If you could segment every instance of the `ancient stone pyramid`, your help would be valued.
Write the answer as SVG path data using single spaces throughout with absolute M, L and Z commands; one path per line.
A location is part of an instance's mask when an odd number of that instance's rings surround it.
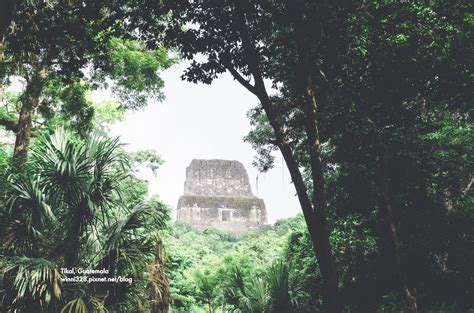
M 194 159 L 186 169 L 186 180 L 184 184 L 184 195 L 179 198 L 177 209 L 177 221 L 183 223 L 190 224 L 199 229 L 212 227 L 236 233 L 240 233 L 260 228 L 267 223 L 266 207 L 263 201 L 252 194 L 247 172 L 241 162 L 226 160 L 200 160 Z

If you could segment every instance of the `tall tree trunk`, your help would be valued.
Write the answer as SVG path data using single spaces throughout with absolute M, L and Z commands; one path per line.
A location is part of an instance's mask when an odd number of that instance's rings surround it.
M 5 37 L 0 34 L 0 71 L 4 69 L 1 68 L 3 61 L 4 63 L 4 57 L 5 41 Z M 4 87 L 3 82 L 4 76 L 2 75 L 0 75 L 0 105 L 3 101 Z
M 330 312 L 342 312 L 342 304 L 339 296 L 338 279 L 338 275 L 334 258 L 329 238 L 330 233 L 327 221 L 326 210 L 325 182 L 324 180 L 319 131 L 317 121 L 317 104 L 310 71 L 309 72 L 310 65 L 303 59 L 299 65 L 298 76 L 298 84 L 300 88 L 300 99 L 305 115 L 305 130 L 307 137 L 308 150 L 310 155 L 311 167 L 311 177 L 313 185 L 312 197 L 313 207 L 313 212 L 310 223 L 313 227 L 310 233 L 316 253 L 323 280 L 323 290 L 326 294 L 326 306 Z
M 241 25 L 241 34 L 243 47 L 248 56 L 249 69 L 254 79 L 254 85 L 252 85 L 240 75 L 232 65 L 230 60 L 222 60 L 226 67 L 236 80 L 258 97 L 275 135 L 275 143 L 279 148 L 288 167 L 299 200 L 312 242 L 317 261 L 320 268 L 323 284 L 323 301 L 329 313 L 343 313 L 343 308 L 338 289 L 338 276 L 329 238 L 329 231 L 326 216 L 326 203 L 324 193 L 324 181 L 320 156 L 319 135 L 316 122 L 316 103 L 313 89 L 310 80 L 302 80 L 303 89 L 311 93 L 309 98 L 305 97 L 304 105 L 307 124 L 306 130 L 312 164 L 314 207 L 309 197 L 307 188 L 302 176 L 298 162 L 291 148 L 277 112 L 267 92 L 259 65 L 259 58 L 254 44 L 248 34 L 244 10 L 239 1 L 237 16 Z
M 382 229 L 382 238 L 387 254 L 387 263 L 392 265 L 397 284 L 400 289 L 401 294 L 405 301 L 411 313 L 417 313 L 417 300 L 408 287 L 406 280 L 401 267 L 401 261 L 399 251 L 399 243 L 396 228 L 393 219 L 392 207 L 389 184 L 389 175 L 388 173 L 389 157 L 385 147 L 381 143 L 380 167 L 383 202 L 381 213 L 380 222 Z
M 324 205 L 322 210 L 318 209 L 314 210 L 297 161 L 286 137 L 284 129 L 278 121 L 278 116 L 270 99 L 264 87 L 256 88 L 256 93 L 259 99 L 273 129 L 276 138 L 275 143 L 281 152 L 290 173 L 291 178 L 296 190 L 297 194 L 308 229 L 318 264 L 320 267 L 323 283 L 323 300 L 330 313 L 342 313 L 342 303 L 338 289 L 338 276 L 334 259 L 329 239 L 329 232 Z M 320 187 L 316 187 L 317 193 L 324 187 L 324 180 L 320 179 L 317 183 Z M 317 196 L 320 205 L 325 202 L 324 193 Z M 319 177 L 322 178 L 322 169 Z
M 155 257 L 155 261 L 150 265 L 149 270 L 151 281 L 151 287 L 152 291 L 151 296 L 151 313 L 168 313 L 172 301 L 170 292 L 168 279 L 164 267 L 165 259 L 162 240 L 158 238 L 157 245 L 157 249 Z M 210 303 L 209 306 L 210 309 Z
M 80 249 L 80 237 L 76 237 L 78 238 L 73 240 L 69 243 L 70 244 L 66 243 L 64 251 L 64 266 L 67 268 L 72 268 L 76 266 L 79 257 Z M 77 225 L 73 225 L 71 226 L 73 230 L 72 229 L 71 233 L 81 234 L 79 223 Z M 67 236 L 70 237 L 70 235 Z
M 71 268 L 76 266 L 80 255 L 81 245 L 81 236 L 83 232 L 83 224 L 84 208 L 85 204 L 81 203 L 81 204 L 74 208 L 73 215 L 71 219 L 71 224 L 68 228 L 66 236 L 66 241 L 64 244 L 64 264 L 66 268 Z
M 296 75 L 296 79 L 299 96 L 299 100 L 305 114 L 305 130 L 307 137 L 307 144 L 311 162 L 311 176 L 313 184 L 313 188 L 312 199 L 314 208 L 311 222 L 314 231 L 310 233 L 316 251 L 318 263 L 320 268 L 323 282 L 323 291 L 326 295 L 326 306 L 330 312 L 343 312 L 343 307 L 339 294 L 337 269 L 329 238 L 330 233 L 327 221 L 326 210 L 325 181 L 324 181 L 319 130 L 317 118 L 317 104 L 315 92 L 312 79 L 311 64 L 309 57 L 309 48 L 305 34 L 304 15 L 305 10 L 303 1 L 295 1 L 295 12 L 294 31 L 298 57 L 298 61 Z
M 265 90 L 259 91 L 259 98 L 265 111 L 276 137 L 276 143 L 280 150 L 286 163 L 300 203 L 310 236 L 317 261 L 320 268 L 323 284 L 323 301 L 325 305 L 330 313 L 339 313 L 343 312 L 343 308 L 338 289 L 338 276 L 336 266 L 329 239 L 329 230 L 325 210 L 324 185 L 324 180 L 322 174 L 321 158 L 316 158 L 316 170 L 319 165 L 319 173 L 316 172 L 317 181 L 313 181 L 313 185 L 319 185 L 314 188 L 316 206 L 313 207 L 297 161 L 285 135 L 283 127 L 280 124 L 272 103 Z
M 0 36 L 3 36 L 6 31 L 10 25 L 15 15 L 17 9 L 18 1 L 19 0 L 4 0 L 0 1 Z
M 40 97 L 46 82 L 47 70 L 45 66 L 40 65 L 35 68 L 32 76 L 27 83 L 26 89 L 21 97 L 22 106 L 19 114 L 13 158 L 13 162 L 18 168 L 22 168 L 26 162 L 31 136 L 32 123 L 35 112 L 40 102 Z

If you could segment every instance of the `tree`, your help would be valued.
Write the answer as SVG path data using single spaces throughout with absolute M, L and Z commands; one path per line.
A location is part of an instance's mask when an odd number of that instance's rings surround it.
M 34 4 L 24 1 L 19 4 L 17 13 L 4 42 L 4 46 L 1 52 L 5 58 L 2 62 L 2 79 L 17 74 L 26 80 L 26 87 L 19 100 L 21 104 L 18 119 L 1 119 L 0 124 L 15 132 L 16 138 L 13 158 L 20 168 L 26 161 L 36 110 L 46 103 L 41 100 L 47 87 L 52 80 L 58 89 L 84 85 L 84 71 L 92 71 L 88 88 L 106 87 L 111 83 L 118 99 L 127 107 L 139 108 L 146 104 L 146 97 L 151 96 L 162 100 L 161 90 L 163 82 L 158 75 L 158 70 L 168 67 L 173 63 L 173 59 L 169 58 L 165 49 L 150 51 L 144 49 L 142 45 L 136 42 L 115 37 L 123 34 L 123 26 L 121 9 L 110 5 L 107 1 L 56 3 L 39 2 Z M 87 107 L 76 106 L 76 114 L 87 112 Z M 58 97 L 68 90 L 55 93 Z M 87 104 L 83 101 L 74 104 Z
M 329 11 L 327 17 L 329 23 L 325 24 L 324 40 L 312 50 L 312 60 L 318 60 L 312 70 L 320 97 L 321 131 L 324 144 L 323 157 L 325 175 L 328 179 L 329 204 L 337 209 L 335 219 L 344 219 L 355 213 L 364 215 L 370 219 L 374 210 L 378 213 L 378 228 L 367 225 L 378 233 L 380 240 L 380 269 L 377 275 L 379 284 L 398 290 L 413 312 L 417 310 L 417 302 L 414 296 L 414 285 L 422 286 L 409 273 L 420 272 L 410 268 L 415 264 L 411 258 L 403 260 L 403 245 L 410 245 L 409 240 L 399 241 L 410 232 L 417 233 L 415 224 L 428 226 L 434 219 L 432 213 L 437 202 L 428 192 L 431 179 L 443 172 L 428 165 L 431 153 L 438 154 L 422 143 L 425 136 L 436 129 L 443 128 L 447 118 L 466 132 L 456 140 L 461 144 L 455 148 L 462 155 L 469 155 L 461 137 L 468 138 L 469 93 L 469 67 L 472 47 L 469 41 L 469 20 L 466 16 L 467 6 L 460 1 L 454 10 L 448 10 L 440 3 L 388 3 L 382 1 L 355 5 L 345 12 Z M 280 95 L 274 97 L 278 112 L 286 115 L 284 126 L 291 130 L 289 137 L 304 168 L 310 168 L 310 155 L 301 145 L 301 135 L 304 131 L 304 112 L 293 104 L 299 100 L 298 83 L 290 80 L 283 80 Z M 257 149 L 260 155 L 257 163 L 263 167 L 271 165 L 272 137 L 268 130 L 269 123 L 259 107 L 250 113 L 255 128 L 247 138 Z M 468 163 L 456 161 L 457 165 L 465 169 L 465 176 L 453 174 L 457 182 L 450 182 L 455 186 L 469 184 L 472 174 Z M 276 60 L 285 73 L 293 71 L 293 65 Z M 281 41 L 290 41 L 288 33 L 281 33 Z M 406 233 L 398 234 L 398 223 Z M 443 153 L 452 154 L 451 147 Z M 307 181 L 311 174 L 306 172 Z M 441 229 L 431 231 L 441 233 Z
M 196 280 L 198 292 L 198 299 L 207 305 L 208 311 L 209 313 L 213 313 L 213 308 L 218 289 L 217 290 L 218 284 L 217 278 L 214 273 L 210 273 L 208 270 L 203 272 L 198 272 L 196 275 Z
M 3 247 L 5 255 L 1 260 L 7 264 L 7 269 L 3 274 L 5 294 L 2 304 L 5 308 L 28 312 L 40 308 L 44 311 L 59 310 L 65 303 L 64 308 L 83 307 L 130 308 L 135 299 L 147 299 L 144 295 L 148 293 L 146 272 L 149 265 L 155 258 L 157 233 L 169 220 L 168 208 L 156 200 L 146 201 L 143 192 L 139 195 L 141 201 L 134 200 L 129 202 L 130 197 L 122 199 L 120 188 L 131 174 L 127 156 L 121 149 L 117 140 L 90 135 L 84 141 L 59 128 L 52 134 L 44 135 L 33 148 L 31 157 L 25 168 L 25 172 L 15 174 L 11 179 L 7 212 L 2 212 L 5 219 L 2 229 Z M 59 279 L 64 278 L 64 273 L 58 273 L 61 267 L 108 268 L 110 276 L 120 276 L 133 279 L 134 283 L 96 283 L 64 286 Z
M 332 89 L 335 94 L 328 94 L 329 101 L 340 103 L 352 112 L 346 120 L 351 130 L 346 129 L 337 134 L 340 123 L 331 123 L 333 130 L 326 128 L 328 134 L 335 133 L 333 142 L 341 152 L 349 153 L 344 156 L 338 153 L 348 168 L 356 155 L 372 163 L 374 169 L 371 180 L 376 183 L 375 193 L 379 210 L 379 223 L 383 262 L 395 283 L 394 287 L 400 291 L 411 312 L 417 312 L 417 302 L 410 281 L 404 272 L 402 258 L 396 219 L 396 207 L 406 192 L 417 202 L 405 198 L 405 205 L 422 210 L 427 197 L 414 190 L 424 190 L 423 184 L 412 174 L 404 175 L 404 171 L 396 172 L 404 167 L 415 167 L 412 162 L 423 164 L 426 157 L 417 153 L 418 140 L 429 128 L 433 129 L 437 123 L 431 114 L 440 114 L 440 110 L 449 115 L 456 111 L 462 115 L 466 113 L 453 108 L 453 95 L 458 108 L 464 106 L 466 91 L 468 55 L 458 55 L 453 48 L 464 40 L 467 24 L 451 18 L 435 3 L 428 4 L 412 3 L 389 3 L 379 2 L 360 6 L 351 17 L 351 22 L 346 34 L 347 42 L 341 47 L 330 50 L 340 62 L 340 67 L 322 66 L 328 81 L 325 89 Z M 416 182 L 420 185 L 410 191 L 400 186 Z M 352 150 L 358 146 L 365 144 L 365 150 L 360 152 Z M 346 142 L 342 143 L 336 136 L 341 134 Z M 343 144 L 353 140 L 348 149 Z M 355 48 L 347 54 L 347 46 Z M 463 4 L 457 6 L 463 12 Z
M 3 37 L 3 35 L 8 28 L 8 27 L 11 22 L 16 11 L 16 8 L 18 4 L 18 0 L 8 0 L 2 2 L 0 8 L 1 8 L 0 12 L 0 37 Z
M 261 312 L 270 312 L 274 313 L 283 312 L 292 312 L 295 307 L 290 288 L 289 275 L 289 268 L 287 264 L 280 260 L 276 260 L 259 278 L 255 276 L 251 277 L 246 276 L 238 266 L 234 266 L 224 279 L 224 289 L 225 297 L 229 303 L 236 309 L 242 312 L 256 313 Z

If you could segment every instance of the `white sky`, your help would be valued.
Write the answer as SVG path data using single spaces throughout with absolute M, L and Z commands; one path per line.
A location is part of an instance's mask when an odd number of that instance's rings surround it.
M 178 199 L 182 194 L 185 178 L 185 170 L 193 158 L 208 159 L 222 159 L 237 160 L 243 163 L 249 175 L 253 193 L 256 194 L 256 177 L 258 173 L 252 165 L 255 152 L 248 143 L 242 142 L 251 127 L 245 113 L 258 103 L 258 99 L 239 84 L 227 73 L 222 75 L 210 85 L 188 83 L 179 79 L 186 65 L 179 64 L 161 73 L 165 83 L 164 93 L 167 99 L 161 103 L 152 102 L 145 108 L 137 112 L 128 113 L 125 121 L 112 126 L 112 134 L 120 136 L 122 142 L 127 143 L 127 150 L 134 151 L 140 149 L 154 149 L 161 155 L 165 162 L 157 172 L 156 178 L 150 171 L 142 172 L 141 176 L 150 182 L 150 194 L 158 194 L 161 199 L 175 210 Z M 294 187 L 290 181 L 290 176 L 279 152 L 277 152 L 276 167 L 269 172 L 259 175 L 258 197 L 263 198 L 267 208 L 268 220 L 271 224 L 280 218 L 295 216 L 300 210 Z

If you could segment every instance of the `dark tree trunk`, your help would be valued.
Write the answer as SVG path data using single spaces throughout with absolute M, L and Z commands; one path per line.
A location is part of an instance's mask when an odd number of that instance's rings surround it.
M 305 35 L 304 16 L 304 2 L 298 0 L 295 4 L 295 12 L 294 31 L 298 56 L 297 75 L 296 79 L 299 96 L 299 105 L 301 105 L 305 114 L 305 131 L 307 135 L 307 143 L 311 164 L 311 176 L 313 184 L 312 200 L 314 209 L 311 218 L 310 225 L 312 225 L 310 232 L 316 254 L 322 277 L 325 304 L 329 312 L 343 312 L 343 306 L 339 295 L 338 280 L 338 275 L 334 257 L 329 239 L 330 233 L 327 221 L 326 210 L 325 182 L 323 174 L 323 167 L 321 157 L 321 151 L 320 138 L 317 117 L 317 104 L 315 92 L 312 80 L 312 67 L 309 57 L 309 49 Z
M 257 96 L 274 131 L 275 143 L 279 148 L 288 167 L 303 212 L 315 253 L 321 272 L 323 284 L 323 301 L 329 313 L 343 313 L 343 307 L 338 288 L 338 276 L 329 238 L 329 230 L 326 217 L 326 203 L 324 193 L 324 181 L 320 156 L 319 135 L 316 122 L 316 103 L 313 89 L 311 84 L 310 75 L 302 81 L 302 88 L 309 93 L 309 99 L 305 93 L 303 103 L 305 111 L 307 125 L 306 129 L 309 149 L 311 156 L 311 167 L 314 188 L 313 192 L 315 205 L 311 202 L 306 185 L 301 174 L 300 167 L 287 138 L 283 126 L 272 102 L 267 92 L 259 65 L 259 58 L 255 46 L 248 33 L 243 10 L 236 13 L 242 26 L 241 31 L 243 48 L 247 52 L 249 69 L 255 81 L 253 86 L 243 78 L 232 65 L 230 60 L 221 60 L 234 78 L 251 92 Z
M 10 25 L 15 15 L 17 9 L 18 1 L 19 0 L 4 0 L 0 1 L 0 37 L 2 37 L 3 36 Z
M 0 33 L 0 63 L 1 65 L 4 61 L 4 55 L 5 43 L 5 39 Z M 4 102 L 3 101 L 4 87 L 3 83 L 4 75 L 0 76 L 0 103 Z
M 326 210 L 325 183 L 323 173 L 323 167 L 321 157 L 320 139 L 317 121 L 317 104 L 311 76 L 310 66 L 304 56 L 300 61 L 298 73 L 298 83 L 300 90 L 300 99 L 305 115 L 305 131 L 307 135 L 307 142 L 311 165 L 311 177 L 313 185 L 312 198 L 313 208 L 310 220 L 308 226 L 312 240 L 321 272 L 323 284 L 323 291 L 325 294 L 325 304 L 330 312 L 342 312 L 342 304 L 339 296 L 338 279 L 338 275 L 334 258 L 329 238 L 330 233 L 327 221 Z
M 316 176 L 317 180 L 313 181 L 315 197 L 315 205 L 313 206 L 310 199 L 297 161 L 288 143 L 283 129 L 278 122 L 278 118 L 273 106 L 265 90 L 262 90 L 259 98 L 265 111 L 276 137 L 276 142 L 283 156 L 289 170 L 303 212 L 315 253 L 321 272 L 323 284 L 323 300 L 330 313 L 341 313 L 343 308 L 338 289 L 338 276 L 336 266 L 329 239 L 329 230 L 325 211 L 324 184 L 321 162 L 319 155 L 314 160 L 316 164 L 311 164 L 317 169 Z
M 396 228 L 393 219 L 392 207 L 389 184 L 389 175 L 388 173 L 389 157 L 388 153 L 382 144 L 380 160 L 381 186 L 383 198 L 383 203 L 380 215 L 380 222 L 382 235 L 382 239 L 387 255 L 387 263 L 391 265 L 397 284 L 400 289 L 401 294 L 407 304 L 408 308 L 411 313 L 418 313 L 416 296 L 413 295 L 408 286 L 401 267 L 401 261 L 399 251 L 399 243 Z
M 80 252 L 81 243 L 82 225 L 82 216 L 83 216 L 81 208 L 76 208 L 77 211 L 74 214 L 67 234 L 64 252 L 64 262 L 66 268 L 71 268 L 77 266 L 77 262 L 79 258 Z
M 315 188 L 320 207 L 314 210 L 310 199 L 297 161 L 286 138 L 283 127 L 279 124 L 277 115 L 268 94 L 264 88 L 258 88 L 256 92 L 272 127 L 276 138 L 275 144 L 279 147 L 287 166 L 299 200 L 312 242 L 314 250 L 321 272 L 323 283 L 323 300 L 330 313 L 342 313 L 342 302 L 339 295 L 338 286 L 338 276 L 334 259 L 329 239 L 329 230 L 325 213 L 325 206 L 324 193 L 318 194 L 324 187 L 324 181 L 322 178 L 322 168 L 320 167 L 320 180 L 315 183 L 320 185 Z
M 40 101 L 40 97 L 45 84 L 47 72 L 46 67 L 40 65 L 34 72 L 31 78 L 27 83 L 26 89 L 21 97 L 22 106 L 19 115 L 16 131 L 16 137 L 13 158 L 13 162 L 18 168 L 22 168 L 26 162 L 31 136 L 33 118 Z

